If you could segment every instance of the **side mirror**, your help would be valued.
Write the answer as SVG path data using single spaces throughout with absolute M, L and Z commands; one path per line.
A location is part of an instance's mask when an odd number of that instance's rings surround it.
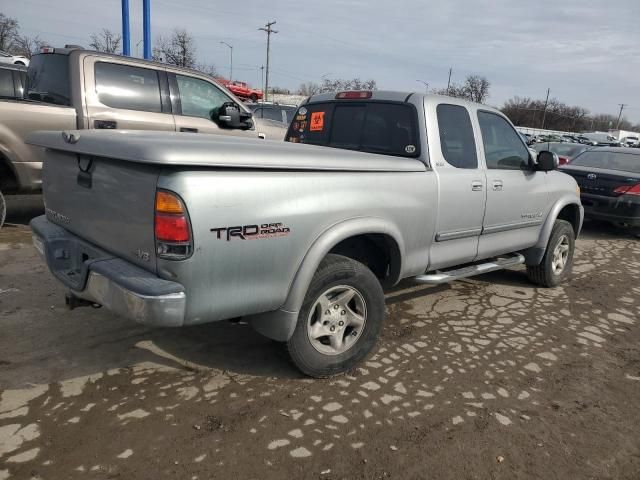
M 221 128 L 238 129 L 248 129 L 252 128 L 253 124 L 251 120 L 253 115 L 241 111 L 239 106 L 232 102 L 225 102 L 212 116 L 212 120 L 217 122 Z
M 558 155 L 550 151 L 539 151 L 537 157 L 537 169 L 545 172 L 557 169 L 559 164 L 559 160 Z

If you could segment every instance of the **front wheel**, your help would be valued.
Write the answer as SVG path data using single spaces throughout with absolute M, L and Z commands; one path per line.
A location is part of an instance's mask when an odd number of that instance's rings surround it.
M 249 98 L 250 98 L 251 102 L 256 103 L 258 99 L 257 95 L 254 93 L 252 93 Z
M 543 259 L 539 265 L 527 266 L 527 276 L 534 283 L 546 287 L 554 287 L 561 283 L 571 271 L 575 246 L 575 234 L 572 226 L 569 222 L 562 220 L 556 220 L 553 227 L 546 249 Z
M 287 344 L 289 353 L 295 365 L 304 373 L 312 377 L 322 378 L 348 371 L 365 358 L 375 346 L 384 318 L 384 295 L 379 281 L 371 271 L 361 263 L 346 257 L 330 254 L 323 260 L 315 274 L 308 290 L 293 334 Z

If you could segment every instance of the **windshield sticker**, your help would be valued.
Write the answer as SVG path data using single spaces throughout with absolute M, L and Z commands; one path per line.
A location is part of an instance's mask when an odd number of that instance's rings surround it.
M 298 114 L 301 115 L 306 115 L 307 113 L 307 109 L 305 107 L 301 107 L 298 111 Z
M 306 120 L 306 115 L 297 115 L 295 118 L 295 120 L 300 121 Z
M 303 121 L 299 123 L 299 132 L 303 132 L 305 129 L 307 125 L 307 121 Z
M 413 145 L 407 145 L 405 148 L 405 152 L 409 154 L 411 154 L 415 153 L 416 149 L 417 148 Z
M 324 119 L 325 111 L 318 111 L 316 112 L 312 112 L 311 117 L 310 131 L 322 131 L 324 128 Z

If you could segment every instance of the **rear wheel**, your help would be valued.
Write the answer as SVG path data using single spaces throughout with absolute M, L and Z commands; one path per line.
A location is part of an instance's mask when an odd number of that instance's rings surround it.
M 6 202 L 4 197 L 1 191 L 0 192 L 0 228 L 2 227 L 6 218 Z
M 564 280 L 571 270 L 575 245 L 575 234 L 572 226 L 569 222 L 562 220 L 556 220 L 554 224 L 544 256 L 540 264 L 532 266 L 527 266 L 527 273 L 528 277 L 532 282 L 545 287 L 555 287 Z
M 381 285 L 373 273 L 361 263 L 346 257 L 330 254 L 323 260 L 315 274 L 308 290 L 293 334 L 287 344 L 290 356 L 297 367 L 307 375 L 318 378 L 326 377 L 348 371 L 365 358 L 375 345 L 384 319 L 384 296 Z
M 253 103 L 257 102 L 258 98 L 256 94 L 254 93 L 252 93 L 249 97 L 252 103 L 253 101 Z

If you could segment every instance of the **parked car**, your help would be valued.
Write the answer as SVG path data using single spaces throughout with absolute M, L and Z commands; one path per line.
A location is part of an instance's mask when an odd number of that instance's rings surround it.
M 238 97 L 242 99 L 247 99 L 252 102 L 256 102 L 263 98 L 263 94 L 262 90 L 250 88 L 245 82 L 233 81 L 222 80 L 221 82 L 227 89 L 233 93 Z
M 550 288 L 562 282 L 571 270 L 575 238 L 580 231 L 583 215 L 575 179 L 556 171 L 557 157 L 552 152 L 539 152 L 536 163 L 508 119 L 498 110 L 454 98 L 402 92 L 370 91 L 315 95 L 299 108 L 286 136 L 289 143 L 225 137 L 136 132 L 97 131 L 35 132 L 28 142 L 45 148 L 44 193 L 47 214 L 31 221 L 35 243 L 55 277 L 69 289 L 69 305 L 100 304 L 118 314 L 148 325 L 179 326 L 243 317 L 258 331 L 287 345 L 293 362 L 308 376 L 322 377 L 350 370 L 371 352 L 381 329 L 385 313 L 383 289 L 407 277 L 424 284 L 437 284 L 524 263 L 531 281 Z
M 171 131 L 231 135 L 282 140 L 287 128 L 277 123 L 252 118 L 252 113 L 240 100 L 206 74 L 192 70 L 139 59 L 74 48 L 58 48 L 44 47 L 43 53 L 33 56 L 27 72 L 26 101 L 0 101 L 0 116 L 3 126 L 0 132 L 0 194 L 33 192 L 41 188 L 42 159 L 37 151 L 23 142 L 27 134 L 35 130 L 96 129 L 121 129 Z
M 561 171 L 570 175 L 575 178 L 581 190 L 581 200 L 585 210 L 585 217 L 633 227 L 640 227 L 640 150 L 623 148 L 602 147 L 588 150 L 575 157 L 571 163 L 562 167 Z
M 297 109 L 297 105 L 285 105 L 274 103 L 257 103 L 248 105 L 249 109 L 253 111 L 255 118 L 268 119 L 279 122 L 287 127 L 290 124 Z
M 0 63 L 5 64 L 12 64 L 24 66 L 28 66 L 30 62 L 29 58 L 21 55 L 13 55 L 4 51 L 0 50 Z
M 24 90 L 27 68 L 21 65 L 8 64 L 0 63 L 0 99 L 22 99 L 24 94 Z
M 606 146 L 619 147 L 620 143 L 618 139 L 609 134 L 603 133 L 583 133 L 579 138 L 585 143 L 594 146 Z
M 532 148 L 538 152 L 545 150 L 548 150 L 558 155 L 560 166 L 568 163 L 577 155 L 589 148 L 587 145 L 573 143 L 557 142 L 549 142 L 547 143 L 539 143 L 532 146 Z

